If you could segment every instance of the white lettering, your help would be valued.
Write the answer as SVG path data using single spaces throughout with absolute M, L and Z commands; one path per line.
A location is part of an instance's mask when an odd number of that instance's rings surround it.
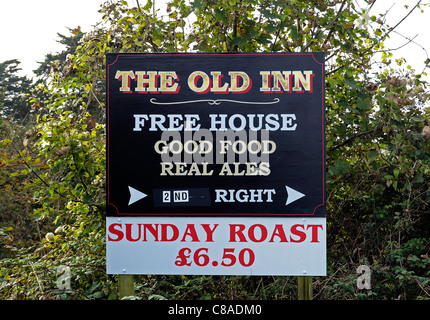
M 275 189 L 238 189 L 240 190 L 231 189 L 227 190 L 223 189 L 215 189 L 216 198 L 215 196 L 215 202 L 273 202 L 272 196 L 276 194 Z

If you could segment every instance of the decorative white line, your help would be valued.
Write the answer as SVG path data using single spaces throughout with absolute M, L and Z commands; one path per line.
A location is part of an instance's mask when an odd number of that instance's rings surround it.
M 152 104 L 163 105 L 167 105 L 186 104 L 193 103 L 206 102 L 210 105 L 219 105 L 223 102 L 229 102 L 243 104 L 254 104 L 258 105 L 265 104 L 265 105 L 270 104 L 275 104 L 280 102 L 280 98 L 274 98 L 274 100 L 273 101 L 265 102 L 258 102 L 242 101 L 226 99 L 219 99 L 215 100 L 211 99 L 191 100 L 187 101 L 167 102 L 157 102 L 155 98 L 151 98 L 150 101 Z

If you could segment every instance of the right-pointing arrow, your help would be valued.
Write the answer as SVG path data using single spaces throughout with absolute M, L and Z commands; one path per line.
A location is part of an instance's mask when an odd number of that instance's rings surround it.
M 129 186 L 128 186 L 130 194 L 130 197 L 128 205 L 130 205 L 146 197 L 147 195 L 144 193 Z
M 287 197 L 286 206 L 295 201 L 305 196 L 306 195 L 302 193 L 287 186 L 286 185 Z

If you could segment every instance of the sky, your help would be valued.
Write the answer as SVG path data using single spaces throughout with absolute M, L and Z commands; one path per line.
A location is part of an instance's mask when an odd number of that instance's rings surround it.
M 0 62 L 11 59 L 17 59 L 21 60 L 22 75 L 33 76 L 32 71 L 38 67 L 37 61 L 43 61 L 46 54 L 50 52 L 55 53 L 62 50 L 63 46 L 56 42 L 58 33 L 69 35 L 68 28 L 74 28 L 78 26 L 85 32 L 91 31 L 93 26 L 102 20 L 102 16 L 98 11 L 105 0 L 21 0 L 17 1 L 9 0 L 0 0 L 0 39 L 1 43 L 0 56 Z M 401 49 L 394 51 L 396 57 L 404 56 L 417 72 L 421 72 L 425 66 L 424 62 L 430 55 L 430 37 L 426 34 L 430 23 L 430 8 L 424 7 L 426 13 L 422 13 L 417 9 L 395 30 L 401 34 L 392 33 L 389 41 L 386 46 L 390 48 L 396 48 L 408 42 L 406 38 L 413 39 L 414 43 L 410 43 Z M 411 8 L 418 0 L 377 0 L 369 14 L 385 13 L 388 9 L 387 19 L 393 27 Z M 154 0 L 157 7 L 161 7 L 166 0 Z M 128 0 L 130 6 L 135 6 L 135 0 Z M 141 5 L 147 0 L 140 0 Z M 403 6 L 409 5 L 408 10 Z
M 91 31 L 93 25 L 102 20 L 102 15 L 98 11 L 100 7 L 107 0 L 11 0 L 0 0 L 0 61 L 15 59 L 19 59 L 21 62 L 22 74 L 31 78 L 33 76 L 32 71 L 38 67 L 37 61 L 43 61 L 46 54 L 51 52 L 54 53 L 61 51 L 64 47 L 60 44 L 56 42 L 58 40 L 57 33 L 65 35 L 70 35 L 68 28 L 74 28 L 80 25 L 83 32 Z
M 390 34 L 390 38 L 385 43 L 386 48 L 393 49 L 406 45 L 398 50 L 392 51 L 394 58 L 405 57 L 407 61 L 419 74 L 424 70 L 426 65 L 424 61 L 430 57 L 430 38 L 427 33 L 428 28 L 430 24 L 430 7 L 426 6 L 422 6 L 423 14 L 418 7 Z M 370 15 L 374 15 L 378 18 L 380 13 L 384 14 L 387 13 L 385 17 L 390 27 L 394 27 L 413 7 L 419 0 L 377 0 L 370 11 Z M 430 74 L 430 69 L 427 68 L 426 72 Z M 429 3 L 429 1 L 423 1 L 420 3 Z

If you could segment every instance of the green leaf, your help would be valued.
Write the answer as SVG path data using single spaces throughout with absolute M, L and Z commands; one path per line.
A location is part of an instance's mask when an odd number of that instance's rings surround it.
M 298 33 L 297 27 L 295 26 L 291 26 L 291 35 L 294 40 L 299 40 L 300 36 Z
M 272 33 L 276 31 L 278 27 L 276 25 L 269 23 L 264 27 L 264 30 L 268 33 Z
M 349 172 L 349 164 L 347 161 L 341 160 L 337 160 L 333 163 L 335 164 L 330 168 L 330 172 L 334 175 L 340 175 L 345 174 Z
M 165 297 L 157 294 L 152 294 L 154 295 L 150 295 L 148 298 L 148 300 L 168 300 Z
M 11 144 L 12 142 L 12 140 L 7 138 L 6 138 L 1 142 L 0 146 L 7 146 Z
M 227 18 L 224 12 L 217 8 L 213 11 L 215 12 L 215 17 L 219 20 L 220 20 L 225 24 L 229 23 L 228 22 Z
M 423 116 L 417 115 L 415 116 L 413 116 L 412 119 L 413 120 L 417 122 L 421 122 L 425 121 L 425 118 Z
M 347 68 L 346 71 L 346 75 L 351 78 L 352 76 L 353 78 L 353 76 L 355 72 L 356 71 L 350 68 Z
M 92 295 L 94 298 L 99 299 L 103 297 L 104 297 L 104 293 L 102 291 L 98 291 L 96 292 Z
M 371 162 L 375 161 L 378 157 L 379 153 L 377 150 L 370 150 L 368 151 L 367 152 L 367 157 L 370 162 Z

